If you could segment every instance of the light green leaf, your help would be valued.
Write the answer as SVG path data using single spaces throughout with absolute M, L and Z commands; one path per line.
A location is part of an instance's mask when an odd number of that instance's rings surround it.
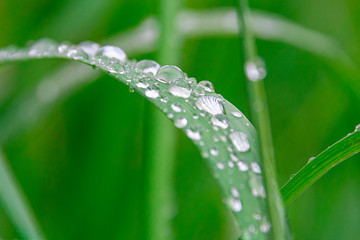
M 340 140 L 329 147 L 317 156 L 315 158 L 311 158 L 308 163 L 282 187 L 281 191 L 285 204 L 290 204 L 294 200 L 300 195 L 315 182 L 325 174 L 333 167 L 357 153 L 360 152 L 360 131 L 358 131 L 359 125 L 355 131 L 355 132 L 349 134 L 345 137 Z
M 212 84 L 206 81 L 198 83 L 194 78 L 188 78 L 181 70 L 174 66 L 163 66 L 160 70 L 155 62 L 146 60 L 138 62 L 126 60 L 126 56 L 121 49 L 110 46 L 99 48 L 97 44 L 87 42 L 79 45 L 58 44 L 49 40 L 42 40 L 35 43 L 30 47 L 21 49 L 13 48 L 0 50 L 0 63 L 5 63 L 23 60 L 48 58 L 69 59 L 84 63 L 105 72 L 116 79 L 122 82 L 154 104 L 173 121 L 176 127 L 181 128 L 200 150 L 215 177 L 223 190 L 224 200 L 232 211 L 241 231 L 243 239 L 270 239 L 271 225 L 266 204 L 266 193 L 256 131 L 244 115 L 235 107 L 220 95 L 215 93 Z M 56 90 L 57 85 L 47 85 L 40 90 L 39 97 L 50 91 Z

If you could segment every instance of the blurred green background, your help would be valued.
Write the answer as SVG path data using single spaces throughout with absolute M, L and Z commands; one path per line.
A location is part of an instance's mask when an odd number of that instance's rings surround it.
M 32 127 L 10 139 L 3 147 L 5 154 L 37 217 L 48 239 L 142 239 L 143 233 L 144 184 L 142 152 L 143 148 L 144 122 L 148 119 L 144 113 L 144 100 L 136 94 L 130 94 L 125 86 L 109 77 L 101 75 L 98 79 L 82 86 L 54 106 L 44 118 L 39 118 Z M 337 71 L 323 59 L 283 43 L 258 40 L 259 55 L 263 57 L 267 65 L 268 73 L 266 80 L 280 185 L 284 183 L 312 157 L 353 130 L 360 121 L 360 107 L 359 100 L 360 84 L 359 77 L 343 70 Z M 12 44 L 23 46 L 27 41 L 47 37 L 60 41 L 67 40 L 76 44 L 84 40 L 101 41 L 133 27 L 149 16 L 159 14 L 159 2 L 152 0 L 55 0 L 1 0 L 0 5 L 0 48 Z M 355 156 L 341 164 L 327 174 L 287 208 L 290 221 L 297 239 L 318 240 L 358 239 L 360 235 L 360 167 L 359 156 Z M 173 220 L 175 239 L 232 239 L 233 224 L 228 211 L 222 201 L 221 192 L 195 147 L 182 132 L 178 131 L 176 172 L 174 189 L 176 194 L 177 212 Z M 212 81 L 217 91 L 250 117 L 243 68 L 243 52 L 239 38 L 218 36 L 186 40 L 182 49 L 180 67 L 191 76 Z M 360 65 L 360 2 L 355 0 L 315 0 L 273 1 L 260 0 L 249 2 L 252 8 L 278 14 L 307 27 L 332 36 L 337 40 L 357 65 Z M 25 94 L 41 80 L 66 63 L 62 61 L 44 60 L 9 65 L 0 67 L 0 119 L 18 99 Z M 183 7 L 194 9 L 206 9 L 224 6 L 236 6 L 236 0 L 186 0 Z M 0 208 L 0 239 L 19 238 L 4 212 Z M 137 60 L 157 58 L 155 53 L 128 56 Z M 354 78 L 357 89 L 350 89 L 344 82 L 348 78 Z

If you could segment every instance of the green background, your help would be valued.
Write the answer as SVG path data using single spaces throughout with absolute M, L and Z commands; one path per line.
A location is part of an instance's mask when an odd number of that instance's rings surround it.
M 144 183 L 142 159 L 144 128 L 148 119 L 144 111 L 144 100 L 136 94 L 130 94 L 124 85 L 107 76 L 101 76 L 97 80 L 83 86 L 52 108 L 44 118 L 39 118 L 30 129 L 15 136 L 2 147 L 48 239 L 142 239 L 144 228 Z M 359 98 L 353 93 L 360 92 L 360 80 L 356 89 L 351 89 L 343 83 L 349 75 L 344 72 L 338 74 L 321 58 L 283 43 L 257 40 L 259 54 L 265 61 L 269 72 L 266 80 L 279 179 L 279 184 L 283 184 L 312 157 L 353 130 L 360 121 L 360 109 Z M 12 44 L 23 46 L 27 41 L 47 37 L 60 41 L 80 42 L 84 40 L 101 41 L 133 27 L 150 15 L 158 15 L 159 2 L 150 0 L 117 1 L 113 0 L 68 0 L 58 1 L 36 0 L 1 0 L 0 5 L 0 48 Z M 360 169 L 359 156 L 355 156 L 341 164 L 327 174 L 287 208 L 290 221 L 297 239 L 318 240 L 358 239 L 360 235 Z M 220 190 L 194 145 L 178 130 L 175 183 L 177 213 L 173 220 L 173 228 L 176 239 L 232 239 L 233 224 L 228 211 L 223 203 Z M 187 40 L 182 49 L 180 67 L 189 75 L 201 80 L 209 80 L 214 83 L 216 90 L 250 117 L 243 68 L 243 51 L 239 38 L 218 36 Z M 360 65 L 360 2 L 355 0 L 318 0 L 270 1 L 249 1 L 252 8 L 279 14 L 302 25 L 335 37 L 357 65 Z M 66 63 L 62 61 L 43 60 L 0 67 L 0 118 L 15 101 L 39 81 Z M 183 7 L 197 9 L 206 9 L 224 6 L 236 6 L 236 2 L 228 0 L 186 0 Z M 12 239 L 18 236 L 2 209 L 0 209 L 0 239 Z M 137 59 L 156 59 L 156 53 L 128 57 Z

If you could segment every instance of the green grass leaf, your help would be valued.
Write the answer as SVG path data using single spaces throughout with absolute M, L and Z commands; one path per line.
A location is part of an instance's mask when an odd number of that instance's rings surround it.
M 242 239 L 270 239 L 271 224 L 268 214 L 268 208 L 266 204 L 266 193 L 256 131 L 244 115 L 235 107 L 220 95 L 215 93 L 212 84 L 206 81 L 198 83 L 194 78 L 189 78 L 178 68 L 174 66 L 165 66 L 161 67 L 154 62 L 147 60 L 138 62 L 127 60 L 125 54 L 121 49 L 110 46 L 100 48 L 96 43 L 83 43 L 78 46 L 67 44 L 58 44 L 50 40 L 40 40 L 29 47 L 20 49 L 12 47 L 0 51 L 0 63 L 14 62 L 23 60 L 53 58 L 62 59 L 71 59 L 91 66 L 96 69 L 102 70 L 111 76 L 127 85 L 131 91 L 137 92 L 155 105 L 173 121 L 176 127 L 181 128 L 200 150 L 203 157 L 223 190 L 224 200 L 233 213 L 242 234 Z M 39 91 L 40 101 L 48 101 L 46 94 L 57 89 L 56 84 L 44 86 Z
M 310 159 L 308 163 L 294 176 L 282 187 L 281 192 L 283 196 L 284 201 L 286 205 L 290 203 L 294 200 L 300 195 L 315 182 L 320 178 L 332 168 L 338 164 L 352 156 L 360 151 L 360 131 L 358 131 L 359 125 L 356 130 L 332 145 L 315 157 Z

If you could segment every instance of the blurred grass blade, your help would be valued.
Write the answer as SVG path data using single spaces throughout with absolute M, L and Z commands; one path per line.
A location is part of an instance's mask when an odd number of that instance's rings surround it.
M 22 239 L 33 239 L 40 240 L 44 238 L 32 212 L 27 202 L 25 197 L 17 183 L 15 178 L 12 173 L 10 168 L 7 163 L 4 154 L 0 148 L 0 207 L 6 212 L 9 217 L 15 228 L 19 233 Z
M 282 187 L 281 191 L 286 205 L 290 204 L 290 203 L 300 195 L 309 187 L 320 178 L 325 174 L 332 168 L 343 161 L 356 154 L 360 152 L 360 131 L 356 131 L 349 134 L 322 152 L 317 156 L 313 158 L 294 176 Z M 360 128 L 360 125 L 358 125 L 357 129 Z
M 193 78 L 189 78 L 178 68 L 174 66 L 164 66 L 159 69 L 159 65 L 150 60 L 138 62 L 126 60 L 126 56 L 121 49 L 110 46 L 99 48 L 94 44 L 89 43 L 78 45 L 58 44 L 50 40 L 40 40 L 29 47 L 20 49 L 14 47 L 0 50 L 0 63 L 7 63 L 23 60 L 53 58 L 62 59 L 71 59 L 89 65 L 106 73 L 127 85 L 131 89 L 147 99 L 160 109 L 179 128 L 187 135 L 200 150 L 203 156 L 222 189 L 225 201 L 235 217 L 244 240 L 250 240 L 271 239 L 270 232 L 271 226 L 266 199 L 267 195 L 264 185 L 263 171 L 256 131 L 244 115 L 230 103 L 219 94 L 214 93 L 214 88 L 210 82 L 204 81 L 199 83 Z M 172 210 L 165 207 L 163 210 L 169 217 L 173 216 Z M 41 89 L 45 92 L 53 90 L 51 86 Z M 158 137 L 155 132 L 152 137 Z

